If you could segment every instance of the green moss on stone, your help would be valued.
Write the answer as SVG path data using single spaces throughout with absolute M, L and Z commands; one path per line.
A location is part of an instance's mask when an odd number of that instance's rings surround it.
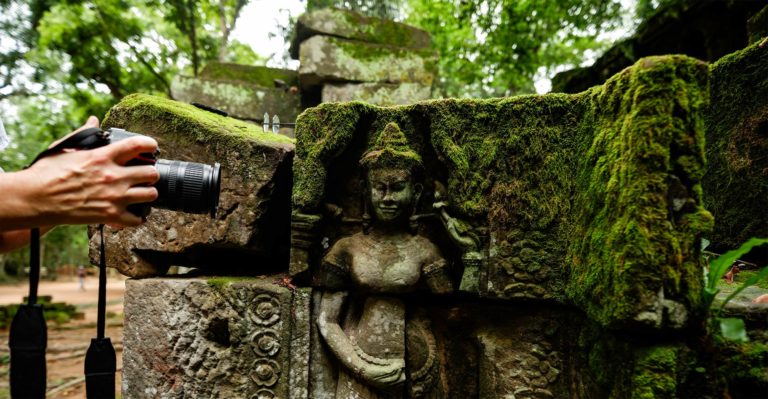
M 706 206 L 713 214 L 716 221 L 714 231 L 708 238 L 712 243 L 712 249 L 718 251 L 735 248 L 752 237 L 768 236 L 768 213 L 765 208 L 768 191 L 768 136 L 768 40 L 722 58 L 710 66 L 711 78 L 711 104 L 705 116 L 707 131 L 707 154 L 708 164 L 703 186 Z
M 717 356 L 718 362 L 714 366 L 719 377 L 725 380 L 730 390 L 743 391 L 742 386 L 750 386 L 754 394 L 763 393 L 768 389 L 768 345 L 763 342 L 734 343 L 730 341 L 725 341 L 720 336 L 717 345 Z
M 603 86 L 587 91 L 590 107 L 584 121 L 596 127 L 595 135 L 582 143 L 575 205 L 575 217 L 572 234 L 580 239 L 572 241 L 570 248 L 571 279 L 568 288 L 568 295 L 594 319 L 606 325 L 631 319 L 661 326 L 663 314 L 658 310 L 662 299 L 672 299 L 694 310 L 699 306 L 702 278 L 697 239 L 711 227 L 712 216 L 701 207 L 699 181 L 704 163 L 704 127 L 700 116 L 707 104 L 707 71 L 705 63 L 681 56 L 647 57 L 612 78 Z M 678 211 L 674 209 L 673 193 L 678 186 L 684 188 Z
M 677 377 L 676 372 L 678 361 L 678 347 L 658 346 L 640 350 L 636 356 L 631 379 L 631 392 L 627 397 L 635 399 L 640 399 L 677 398 Z
M 239 82 L 251 84 L 266 88 L 274 88 L 276 79 L 282 81 L 290 86 L 298 86 L 298 75 L 297 71 L 259 66 L 253 66 L 229 63 L 213 62 L 209 62 L 203 69 L 200 76 L 204 78 L 218 80 Z
M 189 104 L 179 102 L 160 97 L 142 94 L 133 94 L 127 96 L 107 113 L 103 123 L 103 127 L 124 127 L 114 125 L 115 121 L 151 121 L 155 131 L 163 131 L 173 135 L 178 135 L 181 139 L 192 140 L 202 144 L 213 144 L 236 145 L 245 141 L 255 141 L 267 146 L 284 147 L 293 143 L 293 140 L 285 136 L 264 131 L 260 126 L 235 119 L 221 116 L 198 108 Z

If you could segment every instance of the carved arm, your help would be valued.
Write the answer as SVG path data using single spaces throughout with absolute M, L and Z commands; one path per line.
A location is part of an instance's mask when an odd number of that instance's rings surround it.
M 340 314 L 348 293 L 343 291 L 338 292 L 326 291 L 321 296 L 320 313 L 317 322 L 320 333 L 337 359 L 353 374 L 373 386 L 384 388 L 403 383 L 406 379 L 404 370 L 405 364 L 404 359 L 382 359 L 367 354 L 360 347 L 350 340 L 339 324 Z

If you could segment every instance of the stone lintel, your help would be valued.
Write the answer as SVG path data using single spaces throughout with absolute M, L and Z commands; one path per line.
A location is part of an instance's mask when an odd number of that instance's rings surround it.
M 364 16 L 358 12 L 327 8 L 304 14 L 299 17 L 296 26 L 296 34 L 292 40 L 290 50 L 291 56 L 295 59 L 299 59 L 299 47 L 302 42 L 316 35 L 324 35 L 357 40 L 365 42 L 382 44 L 413 49 L 425 49 L 430 47 L 431 41 L 429 34 L 425 31 L 412 26 L 381 18 Z
M 430 87 L 435 76 L 437 54 L 430 50 L 414 50 L 342 39 L 326 36 L 314 36 L 300 44 L 300 58 L 299 81 L 304 87 L 317 85 L 328 82 L 369 82 L 392 83 L 418 83 Z

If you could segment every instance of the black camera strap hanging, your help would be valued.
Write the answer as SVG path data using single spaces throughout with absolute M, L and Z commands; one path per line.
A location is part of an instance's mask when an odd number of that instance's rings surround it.
M 104 230 L 104 225 L 99 225 L 100 242 L 99 279 L 98 299 L 97 336 L 93 338 L 86 353 L 84 370 L 86 379 L 86 395 L 88 399 L 103 398 L 115 398 L 116 352 L 109 337 L 105 337 L 106 311 L 106 289 L 107 279 L 105 245 Z
M 29 293 L 26 304 L 20 305 L 11 325 L 9 337 L 9 345 L 11 352 L 10 378 L 11 398 L 44 398 L 46 389 L 46 362 L 45 355 L 47 343 L 47 328 L 42 305 L 37 304 L 37 295 L 40 272 L 40 232 L 37 228 L 31 230 L 29 285 Z

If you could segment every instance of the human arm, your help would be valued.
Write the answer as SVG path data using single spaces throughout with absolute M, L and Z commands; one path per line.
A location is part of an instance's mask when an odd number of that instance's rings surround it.
M 124 167 L 125 163 L 141 153 L 156 151 L 157 141 L 146 137 L 134 137 L 110 145 L 91 150 L 65 152 L 41 159 L 29 168 L 17 172 L 0 174 L 0 193 L 3 193 L 0 209 L 0 232 L 5 231 L 23 230 L 46 225 L 104 223 L 131 226 L 140 224 L 142 219 L 126 210 L 129 204 L 155 201 L 158 191 L 152 186 L 160 176 L 153 166 L 138 166 Z M 17 244 L 24 236 L 20 233 L 14 233 L 7 237 L 3 233 L 3 242 Z M 98 127 L 98 120 L 92 117 L 84 127 Z
M 16 230 L 12 231 L 0 232 L 0 254 L 21 248 L 28 244 L 30 240 L 30 230 Z M 44 234 L 52 228 L 47 226 L 40 228 L 41 234 Z

